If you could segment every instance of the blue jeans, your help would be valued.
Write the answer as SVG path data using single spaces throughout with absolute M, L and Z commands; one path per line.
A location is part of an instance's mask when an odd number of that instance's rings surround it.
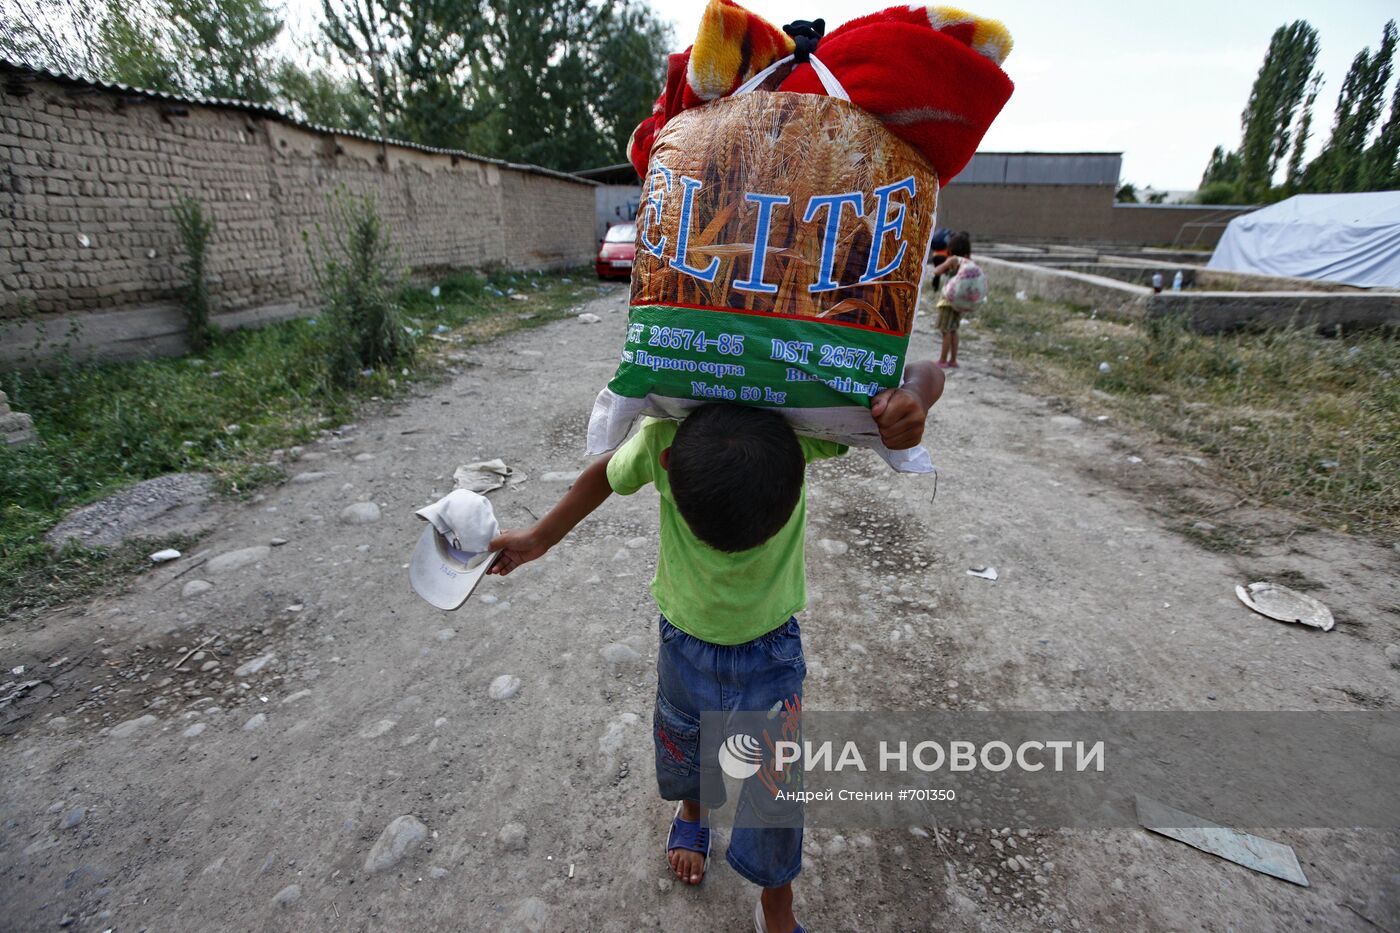
M 718 767 L 718 745 L 702 753 L 699 734 L 701 713 L 717 711 L 765 711 L 787 704 L 800 710 L 803 679 L 806 674 L 799 627 L 795 617 L 749 643 L 732 646 L 711 644 L 685 633 L 661 617 L 658 662 L 658 688 L 653 723 L 657 777 L 661 796 L 667 800 L 698 800 L 712 808 L 724 804 L 722 782 L 706 780 L 706 788 L 719 786 L 720 799 L 702 799 L 702 769 L 713 773 Z M 785 827 L 755 828 L 736 818 L 725 857 L 736 872 L 751 882 L 764 887 L 779 887 L 792 881 L 801 870 L 802 828 Z M 752 781 L 746 781 L 738 803 L 740 815 L 755 802 L 747 798 Z

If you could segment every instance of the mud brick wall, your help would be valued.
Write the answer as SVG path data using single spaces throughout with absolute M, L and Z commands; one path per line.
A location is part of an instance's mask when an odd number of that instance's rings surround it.
M 314 311 L 315 298 L 306 238 L 315 243 L 328 218 L 328 196 L 339 191 L 372 196 L 389 228 L 403 266 L 411 275 L 496 265 L 527 269 L 559 268 L 588 262 L 594 254 L 594 186 L 565 175 L 458 154 L 434 152 L 305 127 L 269 112 L 157 97 L 12 73 L 0 85 L 0 327 L 23 318 L 60 319 L 120 312 L 135 327 L 178 309 L 182 249 L 171 207 L 181 195 L 194 196 L 213 216 L 215 227 L 210 250 L 211 294 L 217 324 L 249 323 Z M 118 318 L 108 318 L 98 330 L 111 333 Z
M 966 229 L 973 233 L 975 250 L 978 241 L 1095 243 L 1146 246 L 1179 245 L 1202 249 L 1214 248 L 1229 220 L 1254 208 L 1181 205 L 1123 205 L 1114 203 L 1114 187 L 1107 185 L 1056 185 L 966 184 L 955 180 L 939 193 L 938 224 L 955 230 Z
M 552 268 L 576 264 L 580 242 L 587 245 L 585 259 L 591 259 L 598 248 L 595 233 L 595 195 L 591 188 L 584 191 L 562 184 L 550 177 L 520 172 L 509 172 L 502 175 L 502 189 L 507 209 L 503 218 L 505 229 L 505 244 L 510 255 L 518 257 L 519 264 L 528 267 Z M 579 206 L 584 195 L 590 202 L 586 212 Z

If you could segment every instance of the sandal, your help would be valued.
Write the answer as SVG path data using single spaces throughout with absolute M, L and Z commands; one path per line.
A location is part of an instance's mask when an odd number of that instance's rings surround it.
M 754 923 L 755 933 L 768 933 L 768 929 L 764 917 L 761 898 L 755 904 Z M 806 933 L 803 926 L 800 924 L 794 928 L 793 933 Z
M 665 854 L 669 855 L 671 851 L 678 849 L 700 853 L 704 860 L 703 865 L 706 870 L 702 872 L 702 882 L 707 871 L 711 837 L 710 827 L 704 823 L 684 820 L 680 817 L 682 802 L 678 802 L 666 843 Z

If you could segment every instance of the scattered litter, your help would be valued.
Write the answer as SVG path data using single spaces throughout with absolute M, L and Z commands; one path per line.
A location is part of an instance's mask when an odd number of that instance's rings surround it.
M 1327 631 L 1331 630 L 1335 624 L 1333 616 L 1328 607 L 1315 598 L 1278 584 L 1263 582 L 1254 582 L 1247 587 L 1236 585 L 1235 592 L 1240 601 L 1253 610 L 1277 621 L 1297 623 Z
M 553 471 L 544 473 L 540 478 L 540 481 L 548 483 L 572 483 L 576 481 L 581 474 L 581 470 L 574 471 Z
M 1318 464 L 1319 468 L 1326 470 L 1335 470 L 1339 468 L 1340 464 L 1338 460 L 1331 460 L 1323 459 L 1325 460 L 1320 460 Z
M 172 548 L 158 551 L 150 555 L 150 559 L 156 563 L 162 563 L 176 560 L 182 556 L 180 551 Z
M 1018 290 L 1015 294 L 1016 300 L 1025 302 L 1024 301 L 1028 300 L 1028 293 L 1024 290 Z
M 1127 462 L 1134 464 L 1140 464 L 1144 462 L 1142 457 L 1131 455 L 1127 457 Z
M 10 673 L 17 676 L 23 674 L 26 669 L 24 665 L 21 665 L 11 669 Z
M 574 876 L 575 867 L 574 863 L 570 863 L 567 877 L 571 880 Z
M 1101 374 L 1107 374 L 1111 372 L 1111 367 L 1109 363 L 1105 361 L 1106 362 L 1100 362 L 1098 369 Z
M 438 298 L 441 294 L 441 290 L 440 286 L 434 285 L 431 290 L 430 293 L 433 298 Z
M 529 296 L 524 294 L 514 293 L 509 295 L 510 299 L 516 301 L 529 301 Z
M 589 324 L 601 323 L 601 317 L 590 312 L 585 312 L 578 315 L 577 319 L 580 323 Z
M 1215 824 L 1141 795 L 1136 795 L 1136 806 L 1139 823 L 1146 829 L 1233 862 L 1249 869 L 1306 887 L 1309 883 L 1301 868 L 1294 850 L 1289 846 Z
M 501 458 L 459 466 L 452 474 L 456 488 L 483 494 L 508 486 L 518 485 L 527 479 L 527 475 L 509 467 Z
M 998 573 L 995 567 L 986 565 L 977 565 L 966 571 L 968 575 L 994 581 L 998 579 Z
M 0 697 L 0 709 L 4 709 L 23 695 L 37 686 L 45 682 L 41 680 L 37 679 L 5 685 L 10 688 L 10 692 Z

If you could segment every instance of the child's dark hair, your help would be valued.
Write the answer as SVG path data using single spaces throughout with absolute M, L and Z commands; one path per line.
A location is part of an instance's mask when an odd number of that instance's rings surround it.
M 970 258 L 971 246 L 971 235 L 966 230 L 952 235 L 948 240 L 948 251 L 950 255 L 966 258 Z
M 669 483 L 680 514 L 697 538 L 723 552 L 739 552 L 758 546 L 774 536 L 788 521 L 800 498 L 806 462 L 795 433 L 785 419 L 775 412 L 746 406 L 717 403 L 699 406 L 679 425 L 670 449 L 668 464 Z

